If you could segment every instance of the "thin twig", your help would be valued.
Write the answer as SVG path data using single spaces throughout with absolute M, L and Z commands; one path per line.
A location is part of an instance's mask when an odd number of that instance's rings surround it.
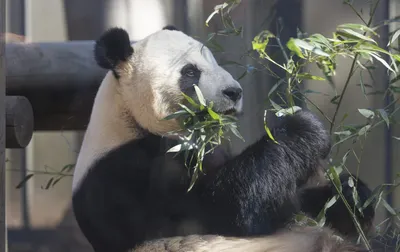
M 363 18 L 354 7 L 351 3 L 347 2 L 344 3 L 347 4 L 360 19 L 365 25 L 369 25 L 367 23 Z
M 353 60 L 349 73 L 340 97 L 338 103 L 337 107 L 332 118 L 332 123 L 330 127 L 330 134 L 332 134 L 332 132 L 335 122 L 336 117 L 339 111 L 345 93 L 347 89 L 351 79 L 354 73 L 354 68 L 357 62 L 357 59 L 359 55 L 359 53 L 356 53 Z M 380 0 L 377 0 L 377 1 L 374 7 L 369 20 L 367 24 L 367 27 L 370 27 L 372 22 L 379 3 L 380 3 Z M 364 32 L 364 35 L 366 35 L 366 32 Z
M 35 174 L 48 175 L 53 175 L 62 176 L 71 177 L 74 175 L 72 174 L 67 174 L 59 172 L 50 172 L 44 171 L 30 170 L 26 170 L 27 172 Z M 6 169 L 6 171 L 18 172 L 22 171 L 19 169 Z

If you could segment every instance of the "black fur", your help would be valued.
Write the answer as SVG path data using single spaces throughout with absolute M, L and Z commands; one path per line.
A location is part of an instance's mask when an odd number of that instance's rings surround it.
M 120 62 L 125 61 L 133 54 L 133 50 L 128 33 L 124 29 L 120 28 L 112 28 L 107 31 L 96 41 L 94 51 L 95 60 L 99 66 L 106 69 L 113 70 L 114 74 L 118 77 L 116 73 L 115 68 Z
M 179 31 L 175 26 L 171 25 L 168 25 L 162 28 L 164 29 L 161 30 L 168 30 L 175 31 L 173 30 L 178 31 Z
M 126 144 L 109 153 L 95 164 L 82 182 L 80 189 L 76 191 L 73 197 L 73 205 L 76 217 L 81 229 L 96 251 L 124 251 L 146 240 L 190 233 L 181 231 L 178 227 L 185 221 L 194 220 L 201 224 L 202 230 L 209 234 L 234 235 L 241 236 L 271 234 L 291 219 L 293 213 L 297 212 L 296 194 L 298 187 L 303 185 L 312 174 L 316 172 L 320 158 L 325 156 L 330 147 L 329 137 L 323 126 L 311 112 L 301 111 L 292 116 L 288 116 L 282 119 L 280 125 L 272 131 L 279 144 L 275 143 L 266 136 L 247 148 L 243 153 L 199 179 L 192 192 L 186 193 L 188 187 L 187 170 L 182 164 L 176 172 L 177 164 L 183 163 L 172 159 L 172 155 L 166 155 L 161 151 L 158 138 L 153 136 Z M 197 228 L 196 233 L 202 233 Z

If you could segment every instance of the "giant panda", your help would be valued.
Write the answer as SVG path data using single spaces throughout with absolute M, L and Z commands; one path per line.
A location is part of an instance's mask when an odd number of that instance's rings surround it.
M 305 201 L 300 200 L 299 190 L 315 175 L 319 173 L 320 161 L 326 158 L 330 150 L 330 139 L 323 125 L 311 111 L 302 110 L 282 118 L 272 132 L 279 144 L 275 143 L 266 135 L 245 149 L 242 153 L 219 164 L 214 164 L 204 167 L 205 175 L 201 176 L 192 190 L 187 192 L 189 181 L 183 160 L 171 153 L 166 153 L 160 143 L 167 133 L 181 129 L 177 120 L 162 120 L 168 115 L 175 111 L 179 102 L 183 102 L 181 92 L 194 96 L 193 84 L 197 84 L 206 100 L 214 102 L 214 109 L 220 113 L 238 113 L 242 111 L 243 93 L 242 87 L 228 72 L 218 65 L 210 50 L 200 42 L 171 26 L 167 26 L 132 45 L 126 30 L 119 28 L 110 28 L 96 41 L 94 50 L 95 58 L 99 66 L 109 70 L 101 84 L 95 98 L 89 122 L 75 167 L 73 179 L 73 211 L 79 227 L 96 252 L 194 251 L 263 251 L 267 252 L 358 251 L 362 249 L 337 238 L 333 230 L 314 227 L 302 227 L 289 224 L 293 214 L 301 210 Z

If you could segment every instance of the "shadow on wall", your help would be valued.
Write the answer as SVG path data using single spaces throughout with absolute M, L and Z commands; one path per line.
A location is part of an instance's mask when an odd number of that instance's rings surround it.
M 13 242 L 9 244 L 9 252 L 39 252 L 43 251 L 52 252 L 85 252 L 94 251 L 79 229 L 77 224 L 71 207 L 68 207 L 66 212 L 64 213 L 64 217 L 61 223 L 54 228 L 40 229 L 8 229 L 8 239 Z

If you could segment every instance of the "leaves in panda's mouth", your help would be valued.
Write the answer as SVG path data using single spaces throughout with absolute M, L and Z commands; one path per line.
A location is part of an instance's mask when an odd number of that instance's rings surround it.
M 199 172 L 203 172 L 203 165 L 204 156 L 212 152 L 217 146 L 221 144 L 223 139 L 231 140 L 225 135 L 230 131 L 236 136 L 244 141 L 237 128 L 237 118 L 232 115 L 236 111 L 232 109 L 222 112 L 213 111 L 213 102 L 207 103 L 198 87 L 194 85 L 195 90 L 199 103 L 186 94 L 182 93 L 188 105 L 178 104 L 181 109 L 167 116 L 165 120 L 177 119 L 185 133 L 179 132 L 171 132 L 168 134 L 178 136 L 180 141 L 179 144 L 169 149 L 167 152 L 183 153 L 185 158 L 185 164 L 189 171 L 191 178 L 190 186 L 187 191 L 190 191 L 198 178 Z

